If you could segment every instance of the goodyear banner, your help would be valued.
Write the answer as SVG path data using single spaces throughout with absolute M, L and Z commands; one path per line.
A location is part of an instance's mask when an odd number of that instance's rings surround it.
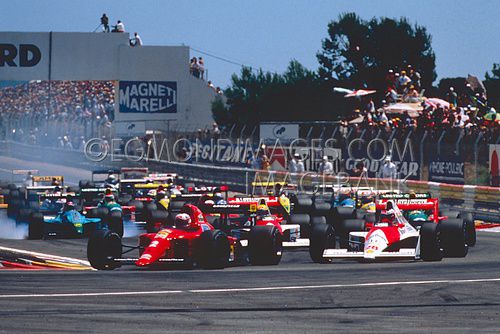
M 442 182 L 446 183 L 459 184 L 464 184 L 464 160 L 462 156 L 451 153 L 452 154 L 444 154 L 440 156 L 435 155 L 431 155 L 429 162 L 429 181 Z
M 120 113 L 177 113 L 177 82 L 155 81 L 120 81 L 119 86 L 119 109 Z

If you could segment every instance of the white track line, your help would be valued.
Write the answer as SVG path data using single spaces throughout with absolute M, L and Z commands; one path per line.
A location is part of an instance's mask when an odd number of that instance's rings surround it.
M 77 293 L 32 294 L 12 294 L 0 295 L 0 299 L 17 298 L 50 298 L 73 297 L 106 296 L 127 296 L 150 295 L 185 294 L 221 293 L 245 292 L 260 291 L 294 290 L 317 289 L 351 288 L 354 287 L 374 287 L 387 286 L 410 285 L 450 284 L 464 284 L 477 283 L 500 282 L 500 278 L 492 278 L 490 279 L 470 279 L 448 280 L 407 281 L 382 282 L 368 283 L 342 284 L 320 285 L 288 286 L 265 287 L 243 288 L 213 289 L 172 290 L 144 291 L 114 292 L 99 292 Z

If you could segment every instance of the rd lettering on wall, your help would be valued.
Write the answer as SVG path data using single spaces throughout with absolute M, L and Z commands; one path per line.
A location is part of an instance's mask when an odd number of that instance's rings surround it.
M 177 113 L 177 82 L 156 82 L 149 81 L 145 82 L 133 81 L 120 81 L 119 86 L 119 108 L 121 113 Z

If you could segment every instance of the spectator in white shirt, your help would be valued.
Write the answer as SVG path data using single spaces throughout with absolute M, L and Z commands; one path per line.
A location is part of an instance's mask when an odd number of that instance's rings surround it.
M 288 167 L 290 172 L 293 173 L 301 173 L 305 171 L 304 163 L 301 161 L 300 156 L 298 153 L 295 153 L 294 156 L 290 162 Z
M 116 26 L 114 28 L 113 32 L 125 32 L 125 28 L 123 23 L 119 20 L 118 19 Z
M 326 175 L 330 175 L 333 174 L 333 164 L 329 161 L 327 156 L 323 156 L 323 160 L 320 164 L 319 169 L 319 173 Z
M 142 40 L 140 36 L 139 36 L 137 32 L 134 33 L 134 37 L 131 41 L 131 46 L 135 47 L 139 46 L 142 46 Z
M 397 177 L 397 169 L 395 164 L 391 161 L 391 157 L 389 156 L 388 155 L 385 159 L 384 164 L 381 169 L 379 175 L 380 177 L 385 178 L 392 179 L 396 179 Z

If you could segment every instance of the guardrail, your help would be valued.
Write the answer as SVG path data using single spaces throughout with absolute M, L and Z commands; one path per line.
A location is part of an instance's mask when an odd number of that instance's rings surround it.
M 120 167 L 126 166 L 147 167 L 153 170 L 175 172 L 192 181 L 223 185 L 227 185 L 236 191 L 249 192 L 251 182 L 257 179 L 265 181 L 270 179 L 278 181 L 286 179 L 296 182 L 300 177 L 305 185 L 313 185 L 321 182 L 338 183 L 338 177 L 323 177 L 316 174 L 297 175 L 281 172 L 260 172 L 246 168 L 215 166 L 204 164 L 196 164 L 150 159 L 137 162 L 128 160 L 123 156 L 115 155 L 113 159 L 106 159 L 100 162 L 91 162 L 81 151 L 52 148 L 45 148 L 8 141 L 0 142 L 0 154 L 23 159 L 54 163 L 55 162 L 68 166 L 89 169 Z M 350 177 L 349 182 L 354 185 L 369 186 L 380 189 L 390 187 L 403 191 L 430 192 L 434 196 L 439 198 L 443 204 L 452 206 L 457 209 L 470 211 L 474 213 L 477 218 L 492 221 L 500 221 L 500 188 L 496 187 L 465 185 L 456 185 L 434 182 L 406 180 L 389 180 L 370 178 L 356 178 Z

